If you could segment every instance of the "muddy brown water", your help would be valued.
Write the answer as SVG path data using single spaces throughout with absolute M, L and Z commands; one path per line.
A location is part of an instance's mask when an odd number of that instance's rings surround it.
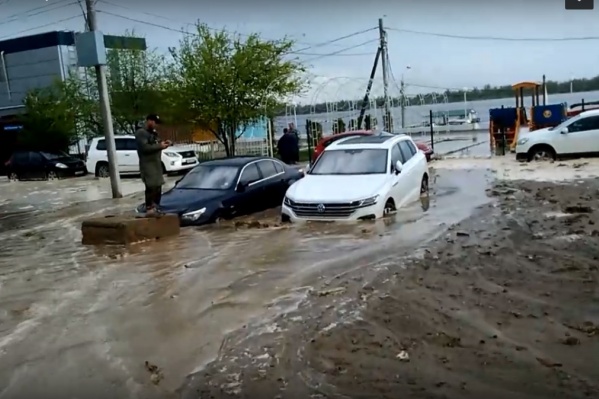
M 118 201 L 106 200 L 89 202 L 32 213 L 4 213 L 2 223 L 12 219 L 9 226 L 0 233 L 0 398 L 41 397 L 50 393 L 65 397 L 94 397 L 93 392 L 112 397 L 167 397 L 177 389 L 188 375 L 199 370 L 216 356 L 225 336 L 231 332 L 249 327 L 254 321 L 272 318 L 297 306 L 317 282 L 360 268 L 369 268 L 393 258 L 398 251 L 417 247 L 439 235 L 448 225 L 467 217 L 478 207 L 488 202 L 485 190 L 493 176 L 487 171 L 441 171 L 434 171 L 429 202 L 412 204 L 387 220 L 368 223 L 279 225 L 277 213 L 272 211 L 225 225 L 183 229 L 179 238 L 135 246 L 127 250 L 108 248 L 101 249 L 80 246 L 80 224 L 83 217 L 129 211 L 139 200 L 139 194 Z M 144 365 L 145 360 L 160 367 L 160 381 L 158 385 Z M 258 219 L 269 227 L 249 228 L 243 225 Z
M 472 216 L 450 227 L 420 254 L 400 248 L 389 261 L 363 265 L 362 269 L 323 281 L 297 309 L 271 320 L 262 321 L 227 336 L 217 359 L 199 372 L 191 375 L 181 389 L 184 398 L 211 397 L 347 398 L 481 399 L 599 398 L 599 371 L 596 360 L 599 355 L 598 270 L 599 246 L 598 179 L 581 180 L 560 184 L 530 181 L 497 183 L 489 193 L 496 200 L 483 206 Z

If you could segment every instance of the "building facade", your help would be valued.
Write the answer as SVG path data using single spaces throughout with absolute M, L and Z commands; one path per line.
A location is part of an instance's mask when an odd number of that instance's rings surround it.
M 58 79 L 63 80 L 72 73 L 86 73 L 77 66 L 77 54 L 75 44 L 78 33 L 70 31 L 55 31 L 35 35 L 0 41 L 0 168 L 12 152 L 20 126 L 18 120 L 18 115 L 24 111 L 23 100 L 29 91 L 49 87 Z M 133 49 L 146 50 L 146 39 L 105 35 L 104 40 L 107 49 Z
M 30 90 L 43 88 L 52 85 L 56 79 L 65 79 L 69 74 L 78 70 L 75 44 L 77 33 L 66 31 L 56 31 L 36 35 L 0 41 L 0 117 L 4 117 L 17 114 L 23 106 L 22 101 Z M 120 48 L 127 49 L 132 48 L 146 50 L 146 44 L 145 39 L 104 35 L 106 48 Z

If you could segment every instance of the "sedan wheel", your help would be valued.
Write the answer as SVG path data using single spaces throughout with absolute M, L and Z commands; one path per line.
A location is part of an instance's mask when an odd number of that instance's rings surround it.
M 57 180 L 58 178 L 58 176 L 56 172 L 54 171 L 49 171 L 47 174 L 47 180 Z

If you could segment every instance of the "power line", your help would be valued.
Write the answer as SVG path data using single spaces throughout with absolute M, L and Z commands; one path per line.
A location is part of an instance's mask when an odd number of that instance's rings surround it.
M 0 37 L 0 40 L 4 40 L 4 39 L 16 37 L 21 34 L 24 33 L 36 30 L 42 28 L 56 25 L 57 24 L 69 21 L 77 18 L 81 18 L 81 14 L 78 14 L 73 16 L 62 19 L 45 24 L 37 26 L 27 29 L 15 32 L 14 31 L 11 35 Z
M 321 56 L 323 57 L 330 56 L 330 53 L 307 53 L 301 52 L 303 53 L 296 52 L 290 53 L 294 55 L 309 56 L 317 57 Z M 350 57 L 357 56 L 369 56 L 373 55 L 372 51 L 367 53 L 359 53 L 341 54 L 337 54 L 337 56 L 346 56 Z
M 76 1 L 70 0 L 58 0 L 58 1 L 17 13 L 8 16 L 0 20 L 0 23 L 7 23 L 15 21 L 22 18 L 26 18 L 35 16 L 68 7 L 72 5 L 76 4 Z
M 303 62 L 310 62 L 324 58 L 338 55 L 346 51 L 361 47 L 368 44 L 380 41 L 377 39 L 372 39 L 362 43 L 347 47 L 337 51 L 326 54 L 321 55 L 317 57 L 311 58 L 307 60 L 303 60 Z
M 290 54 L 297 55 L 302 55 L 314 57 L 329 57 L 331 53 L 292 53 Z M 372 53 L 353 53 L 349 54 L 336 54 L 336 56 L 343 57 L 363 57 L 368 55 L 372 55 Z
M 431 32 L 420 31 L 405 29 L 385 28 L 392 31 L 412 34 L 437 37 L 468 40 L 487 41 L 496 41 L 519 42 L 563 42 L 580 41 L 599 40 L 599 36 L 568 37 L 555 37 L 551 38 L 547 37 L 543 38 L 523 38 L 507 37 L 485 36 L 470 36 L 450 34 Z
M 371 55 L 370 53 L 350 54 L 341 54 L 348 50 L 356 48 L 375 41 L 374 39 L 361 44 L 347 48 L 344 48 L 335 52 L 329 53 L 303 53 L 299 51 L 292 51 L 287 54 L 292 55 L 315 56 L 315 58 L 308 60 L 311 61 L 317 59 L 336 55 L 349 56 L 354 56 Z M 187 35 L 196 35 L 193 33 L 180 29 L 173 28 L 168 26 L 135 18 L 125 16 L 103 10 L 97 10 L 98 13 L 102 13 L 134 22 L 152 26 L 171 31 Z M 372 30 L 371 28 L 365 31 L 361 31 L 332 40 L 328 42 L 320 43 L 306 48 L 306 49 L 315 47 L 319 47 L 327 44 L 343 40 L 356 35 Z M 211 28 L 209 29 L 219 30 L 215 28 Z M 99 0 L 105 3 L 105 0 Z
M 135 12 L 139 12 L 147 16 L 154 18 L 161 18 L 161 19 L 181 24 L 181 21 L 161 15 L 148 12 L 144 11 L 141 12 L 133 8 L 129 7 L 107 0 L 96 0 L 100 3 L 128 10 Z M 132 21 L 147 24 L 146 21 L 139 20 L 121 15 L 116 14 L 112 14 L 108 11 L 104 11 L 104 13 L 108 14 L 122 18 L 127 18 Z M 186 34 L 191 34 L 179 29 L 173 28 L 158 24 L 154 23 L 154 26 L 159 27 L 173 31 Z M 313 44 L 304 42 L 296 41 L 296 43 L 308 46 L 310 46 L 306 48 L 311 48 Z M 183 25 L 190 26 L 195 26 L 195 23 L 183 22 Z M 208 29 L 215 31 L 223 31 L 223 29 L 208 27 Z M 247 34 L 235 33 L 241 36 L 249 37 L 250 35 Z
M 310 46 L 298 50 L 295 52 L 300 52 L 311 49 L 321 47 L 335 43 L 349 38 L 369 32 L 377 29 L 377 27 L 373 27 L 364 30 L 355 32 L 338 38 L 323 42 Z
M 435 90 L 441 90 L 445 91 L 450 90 L 458 91 L 463 89 L 452 88 L 446 87 L 440 87 L 427 85 L 413 84 L 415 83 L 404 82 L 404 86 L 406 87 L 410 86 L 411 87 L 428 89 Z M 391 76 L 392 80 L 397 88 L 401 91 L 401 87 L 397 84 L 397 80 L 394 74 L 391 66 L 391 62 L 389 60 L 388 64 L 389 68 L 389 72 Z

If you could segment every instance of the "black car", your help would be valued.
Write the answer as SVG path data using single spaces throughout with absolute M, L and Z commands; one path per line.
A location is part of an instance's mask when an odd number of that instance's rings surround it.
M 304 176 L 303 171 L 299 168 L 285 165 L 279 160 L 268 157 L 233 157 L 205 162 L 195 167 L 185 176 L 176 183 L 175 187 L 164 194 L 160 204 L 161 212 L 179 215 L 182 225 L 201 225 L 280 206 L 289 186 Z M 137 207 L 137 212 L 141 213 L 145 212 L 145 203 Z
M 85 162 L 80 159 L 70 156 L 65 153 L 59 152 L 23 151 L 16 151 L 6 163 L 7 175 L 10 180 L 42 179 L 47 180 L 76 176 L 82 176 L 87 174 Z

